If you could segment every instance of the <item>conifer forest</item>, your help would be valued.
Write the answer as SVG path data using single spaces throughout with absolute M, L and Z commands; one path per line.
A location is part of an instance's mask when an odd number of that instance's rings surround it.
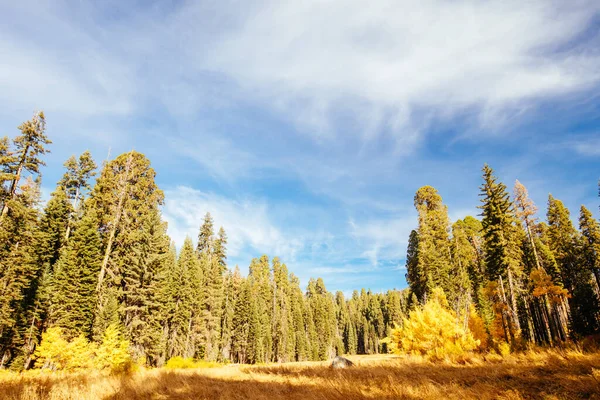
M 97 165 L 89 151 L 64 161 L 64 174 L 43 206 L 39 194 L 46 155 L 53 145 L 46 133 L 46 116 L 41 112 L 21 124 L 14 136 L 0 139 L 0 367 L 20 370 L 46 366 L 65 367 L 76 360 L 59 361 L 53 354 L 69 348 L 94 348 L 99 361 L 103 352 L 120 350 L 147 367 L 164 366 L 169 360 L 179 358 L 224 363 L 253 363 L 327 360 L 336 355 L 371 354 L 406 351 L 438 356 L 464 351 L 519 351 L 532 346 L 560 347 L 600 333 L 600 223 L 584 206 L 573 216 L 558 198 L 549 195 L 544 216 L 532 202 L 524 185 L 517 181 L 511 192 L 488 164 L 482 167 L 479 214 L 451 223 L 440 193 L 430 185 L 419 188 L 413 200 L 419 217 L 408 240 L 406 263 L 407 289 L 375 293 L 363 287 L 346 299 L 342 292 L 330 293 L 322 279 L 315 276 L 304 289 L 296 275 L 276 255 L 253 258 L 247 276 L 227 262 L 227 227 L 216 227 L 208 209 L 195 239 L 189 238 L 177 249 L 168 236 L 160 210 L 166 199 L 155 181 L 156 174 L 146 156 L 133 150 Z M 446 331 L 451 346 L 427 347 L 428 330 Z

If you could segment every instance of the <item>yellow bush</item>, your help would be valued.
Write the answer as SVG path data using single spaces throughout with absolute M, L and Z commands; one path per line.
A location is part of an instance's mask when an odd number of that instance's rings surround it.
M 61 369 L 66 368 L 68 361 L 68 351 L 69 343 L 64 339 L 62 329 L 57 327 L 50 328 L 42 334 L 42 339 L 40 345 L 37 346 L 34 356 L 36 359 L 36 363 L 40 368 Z
M 42 341 L 35 351 L 36 365 L 41 368 L 48 368 L 54 370 L 72 370 L 96 367 L 101 369 L 106 368 L 116 371 L 124 371 L 130 368 L 131 358 L 129 351 L 129 343 L 121 337 L 116 327 L 112 326 L 106 331 L 103 342 L 100 346 L 88 341 L 82 334 L 71 341 L 66 340 L 62 329 L 57 327 L 50 328 L 42 334 Z
M 434 360 L 461 356 L 477 348 L 481 342 L 473 337 L 472 333 L 459 322 L 454 312 L 450 310 L 445 295 L 441 289 L 435 288 L 432 293 L 430 300 L 421 308 L 413 311 L 408 319 L 404 319 L 403 327 L 392 329 L 389 341 L 396 353 L 407 353 L 424 355 Z
M 175 356 L 177 357 L 173 357 L 166 362 L 165 368 L 172 369 L 183 369 L 196 368 L 196 362 L 191 358 L 184 358 L 180 356 Z
M 489 340 L 489 335 L 485 327 L 484 321 L 478 313 L 472 304 L 469 311 L 469 318 L 468 325 L 469 329 L 473 336 L 475 340 L 479 341 L 478 350 L 483 351 L 488 350 Z
M 497 346 L 498 348 L 498 352 L 502 357 L 506 357 L 507 356 L 511 353 L 511 349 L 510 345 L 506 342 L 502 342 Z
M 128 341 L 122 337 L 122 335 L 117 326 L 113 324 L 108 327 L 104 334 L 102 343 L 99 346 L 96 352 L 95 366 L 100 369 L 109 369 L 113 372 L 117 373 L 124 372 L 129 372 L 136 367 L 130 352 L 130 346 Z
M 168 360 L 164 368 L 173 369 L 180 369 L 203 368 L 213 368 L 222 366 L 222 364 L 215 362 L 201 360 L 197 361 L 191 358 L 184 358 L 180 356 L 175 356 Z

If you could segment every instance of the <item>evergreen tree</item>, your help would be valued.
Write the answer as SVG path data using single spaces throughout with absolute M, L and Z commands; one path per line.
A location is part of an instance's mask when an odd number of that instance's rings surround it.
M 240 294 L 242 279 L 239 268 L 237 264 L 233 272 L 228 271 L 225 278 L 224 289 L 224 297 L 222 305 L 221 322 L 220 329 L 221 333 L 220 344 L 221 342 L 220 361 L 232 359 L 232 345 L 234 325 L 233 325 L 235 313 L 235 304 Z
M 232 358 L 234 362 L 244 363 L 253 361 L 250 354 L 250 341 L 253 339 L 250 337 L 251 325 L 255 317 L 256 310 L 255 303 L 255 299 L 252 295 L 250 283 L 246 280 L 241 280 L 239 295 L 236 299 L 234 308 L 232 340 Z
M 269 259 L 265 254 L 258 259 L 253 259 L 250 265 L 249 275 L 248 279 L 250 283 L 252 296 L 256 299 L 255 308 L 256 311 L 251 322 L 251 329 L 250 333 L 254 360 L 256 362 L 264 362 L 271 359 L 272 351 L 272 326 L 271 322 L 272 318 L 273 301 L 272 284 L 272 276 L 270 272 Z
M 584 239 L 584 261 L 594 276 L 597 292 L 600 293 L 600 224 L 593 217 L 590 211 L 586 207 L 581 206 L 579 222 L 582 235 Z
M 93 211 L 88 211 L 74 227 L 73 234 L 68 244 L 62 253 L 55 270 L 54 277 L 52 281 L 52 291 L 51 302 L 52 306 L 50 319 L 53 326 L 61 327 L 69 338 L 73 338 L 81 334 L 91 339 L 94 314 L 97 302 L 96 293 L 97 278 L 101 262 L 101 243 L 97 228 L 97 219 Z
M 166 234 L 166 223 L 162 222 L 158 210 L 152 210 L 145 216 L 141 232 L 135 232 L 138 242 L 133 254 L 137 257 L 132 259 L 129 268 L 123 269 L 121 278 L 123 317 L 126 332 L 136 356 L 145 358 L 148 365 L 156 365 L 160 356 L 161 322 L 159 313 L 161 305 L 160 298 L 161 285 L 165 283 L 164 277 L 168 266 L 170 240 Z
M 118 304 L 118 317 L 138 356 L 146 357 L 151 364 L 157 358 L 155 349 L 157 332 L 157 323 L 153 321 L 152 314 L 156 307 L 155 299 L 159 292 L 157 281 L 169 252 L 169 244 L 158 208 L 163 203 L 163 194 L 155 182 L 155 172 L 150 166 L 149 160 L 142 154 L 133 151 L 121 155 L 114 160 L 105 164 L 89 199 L 89 207 L 99 216 L 99 230 L 101 235 L 103 257 L 97 281 L 98 305 L 96 322 L 101 325 L 115 319 L 114 302 Z M 101 335 L 106 327 L 97 326 L 96 336 Z M 110 307 L 110 314 L 105 308 Z
M 34 114 L 32 119 L 21 124 L 18 128 L 21 132 L 13 141 L 13 149 L 9 151 L 5 139 L 0 147 L 0 154 L 2 157 L 3 182 L 8 184 L 2 205 L 2 210 L 0 216 L 0 223 L 2 222 L 10 207 L 9 201 L 15 199 L 17 195 L 17 190 L 24 172 L 28 172 L 33 175 L 39 177 L 41 176 L 40 167 L 46 164 L 40 157 L 49 152 L 46 146 L 52 143 L 45 134 L 46 124 L 44 112 L 39 112 Z
M 586 335 L 599 331 L 598 317 L 600 308 L 600 302 L 594 288 L 592 271 L 583 261 L 583 241 L 581 236 L 573 226 L 569 211 L 562 202 L 549 195 L 547 216 L 549 228 L 548 232 L 550 248 L 559 266 L 563 282 L 565 287 L 571 295 L 569 301 L 571 322 L 574 333 L 580 335 Z
M 40 267 L 36 254 L 37 243 L 38 239 L 37 230 L 38 213 L 36 207 L 39 200 L 38 184 L 29 179 L 21 186 L 15 197 L 7 200 L 6 204 L 8 211 L 0 226 L 0 354 L 0 367 L 12 363 L 15 357 L 20 356 L 20 361 L 14 363 L 16 368 L 23 368 L 29 356 L 33 351 L 35 346 L 35 325 L 30 327 L 34 302 L 29 295 L 36 292 L 32 286 L 39 275 Z
M 89 181 L 95 174 L 96 165 L 89 151 L 84 151 L 77 160 L 74 155 L 68 159 L 64 165 L 67 170 L 59 184 L 65 191 L 68 198 L 71 202 L 73 212 L 77 212 L 88 191 L 91 189 Z M 69 221 L 65 235 L 65 239 L 68 240 L 71 229 L 71 223 L 72 216 L 70 216 Z
M 196 294 L 192 292 L 193 281 L 199 270 L 199 264 L 194 251 L 192 240 L 187 236 L 174 267 L 169 270 L 166 286 L 165 284 L 166 308 L 166 324 L 168 328 L 167 341 L 167 358 L 171 358 L 177 356 L 184 356 L 186 353 L 186 340 L 191 332 L 189 332 L 192 316 L 192 308 L 193 300 Z
M 309 336 L 307 331 L 306 314 L 306 307 L 299 280 L 294 274 L 290 274 L 290 301 L 292 317 L 294 344 L 296 361 L 304 361 L 309 359 Z
M 499 290 L 499 295 L 494 297 L 500 302 L 496 309 L 501 310 L 501 317 L 505 333 L 507 331 L 513 344 L 520 330 L 520 325 L 517 308 L 517 296 L 521 290 L 520 285 L 523 275 L 521 239 L 522 231 L 516 221 L 516 217 L 505 185 L 497 180 L 489 166 L 485 165 L 483 169 L 483 176 L 484 182 L 481 187 L 482 217 L 486 272 L 486 277 L 489 282 L 493 282 Z
M 405 276 L 407 282 L 410 286 L 410 289 L 420 301 L 424 301 L 426 290 L 426 277 L 423 270 L 421 269 L 422 265 L 419 261 L 419 238 L 417 230 L 412 230 L 408 241 L 406 261 L 406 268 L 407 272 Z
M 219 237 L 215 239 L 213 229 L 213 221 L 211 215 L 206 213 L 198 238 L 197 251 L 203 275 L 202 289 L 199 295 L 203 297 L 202 306 L 202 327 L 200 336 L 201 344 L 200 352 L 205 359 L 213 361 L 217 360 L 219 356 L 220 340 L 221 333 L 220 331 L 223 296 L 223 274 L 226 269 L 226 236 L 224 230 L 220 230 Z
M 451 255 L 448 231 L 449 223 L 447 212 L 447 207 L 443 205 L 442 199 L 437 190 L 430 186 L 424 186 L 417 191 L 414 200 L 415 207 L 419 215 L 418 242 L 418 270 L 424 281 L 423 293 L 425 297 L 433 287 L 440 287 L 447 292 L 452 291 L 451 274 Z

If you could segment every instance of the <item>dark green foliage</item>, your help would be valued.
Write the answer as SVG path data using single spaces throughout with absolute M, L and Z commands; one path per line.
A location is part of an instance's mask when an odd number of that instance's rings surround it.
M 55 268 L 51 286 L 53 291 L 50 296 L 51 308 L 50 320 L 52 325 L 61 327 L 71 338 L 82 334 L 88 338 L 92 338 L 92 330 L 95 308 L 97 303 L 96 290 L 96 284 L 101 262 L 101 243 L 97 228 L 97 219 L 93 211 L 88 211 L 74 227 L 72 235 Z
M 576 230 L 571 221 L 569 212 L 562 202 L 550 195 L 548 201 L 548 235 L 549 245 L 558 265 L 564 286 L 571 295 L 569 301 L 572 330 L 579 335 L 587 335 L 598 331 L 600 327 L 598 318 L 600 311 L 600 302 L 595 288 L 593 270 L 586 262 L 586 249 L 584 237 Z M 583 226 L 589 225 L 587 213 L 582 212 Z
M 445 292 L 449 292 L 453 289 L 452 274 L 451 248 L 448 231 L 449 223 L 447 212 L 447 207 L 443 205 L 442 200 L 436 189 L 430 186 L 424 186 L 417 191 L 414 200 L 414 204 L 419 214 L 417 258 L 418 280 L 421 286 L 419 290 L 423 292 L 422 297 L 418 296 L 421 301 L 429 294 L 434 287 L 441 287 Z

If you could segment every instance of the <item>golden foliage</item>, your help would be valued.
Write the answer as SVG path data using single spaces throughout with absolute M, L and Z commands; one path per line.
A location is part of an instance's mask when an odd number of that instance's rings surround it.
M 95 366 L 100 369 L 108 369 L 114 372 L 125 372 L 135 367 L 132 359 L 129 347 L 129 342 L 123 338 L 121 333 L 116 325 L 114 324 L 108 327 L 104 333 L 103 340 L 96 353 Z
M 389 342 L 393 351 L 400 354 L 404 353 L 424 355 L 435 360 L 460 356 L 475 349 L 482 343 L 473 337 L 472 333 L 459 321 L 455 313 L 449 309 L 447 300 L 442 290 L 436 287 L 432 293 L 428 302 L 421 308 L 413 311 L 408 319 L 404 319 L 403 326 L 393 329 L 390 336 Z
M 469 316 L 468 325 L 469 329 L 475 340 L 479 342 L 479 345 L 477 346 L 477 350 L 482 351 L 486 351 L 489 346 L 489 335 L 485 327 L 484 321 L 481 317 L 477 312 L 474 306 L 475 305 L 471 305 L 469 311 Z
M 83 368 L 88 368 L 92 366 L 95 348 L 94 344 L 89 342 L 82 335 L 69 342 L 64 338 L 62 328 L 54 328 L 50 328 L 43 334 L 41 343 L 36 350 L 34 356 L 37 360 L 36 365 L 43 368 L 73 370 Z
M 218 363 L 208 361 L 200 360 L 196 361 L 192 358 L 184 358 L 180 356 L 176 356 L 168 360 L 164 368 L 171 369 L 182 369 L 205 368 L 215 368 L 223 365 Z
M 567 290 L 561 286 L 554 283 L 551 276 L 547 274 L 545 270 L 541 268 L 531 271 L 530 277 L 533 287 L 533 296 L 540 297 L 547 295 L 549 299 L 552 303 L 559 304 L 561 303 L 563 298 L 569 298 L 570 296 Z
M 34 355 L 36 359 L 36 367 L 55 370 L 72 370 L 90 368 L 107 369 L 113 372 L 123 372 L 133 368 L 133 363 L 129 348 L 129 342 L 123 339 L 115 324 L 106 329 L 101 345 L 89 341 L 83 336 L 77 337 L 70 341 L 66 341 L 63 329 L 56 327 L 50 328 L 43 334 L 41 343 L 37 348 Z

